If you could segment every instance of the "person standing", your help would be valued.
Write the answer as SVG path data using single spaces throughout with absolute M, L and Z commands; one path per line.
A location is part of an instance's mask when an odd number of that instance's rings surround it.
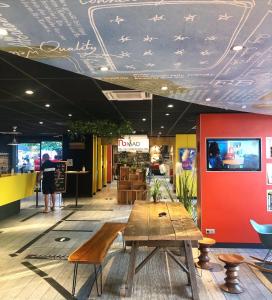
M 57 168 L 57 164 L 51 161 L 50 160 L 49 154 L 45 153 L 42 157 L 42 163 L 40 172 L 39 177 L 39 181 L 41 178 L 41 176 L 43 176 L 42 187 L 42 191 L 44 195 L 44 200 L 45 206 L 44 213 L 48 213 L 50 211 L 48 207 L 49 201 L 49 195 L 51 195 L 51 206 L 50 208 L 53 212 L 55 209 L 55 194 L 56 190 L 55 181 L 55 172 L 57 172 L 58 177 L 59 175 L 59 171 Z

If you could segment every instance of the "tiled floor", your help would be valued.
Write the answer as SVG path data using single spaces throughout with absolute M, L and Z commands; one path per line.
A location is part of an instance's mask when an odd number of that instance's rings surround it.
M 66 257 L 70 253 L 94 233 L 105 221 L 115 221 L 126 222 L 130 213 L 131 207 L 125 205 L 121 206 L 116 203 L 116 184 L 98 193 L 95 197 L 88 199 L 80 199 L 80 204 L 84 206 L 78 210 L 70 209 L 69 205 L 74 203 L 74 199 L 64 200 L 64 207 L 58 208 L 53 212 L 46 214 L 38 213 L 42 208 L 36 209 L 34 205 L 34 199 L 23 200 L 21 213 L 0 222 L 0 272 L 0 299 L 34 299 L 72 299 L 71 293 L 73 266 L 66 261 Z M 187 277 L 162 250 L 135 276 L 135 280 L 132 299 L 152 299 L 156 300 L 169 299 L 190 299 L 191 293 L 187 283 Z M 212 249 L 212 261 L 217 265 L 213 271 L 198 271 L 197 277 L 201 300 L 239 299 L 250 300 L 272 299 L 272 294 L 259 280 L 246 264 L 242 265 L 240 273 L 241 277 L 241 283 L 245 288 L 245 293 L 238 295 L 223 294 L 218 285 L 224 281 L 224 269 L 216 257 L 216 253 L 229 252 L 241 253 L 247 257 L 251 255 L 262 256 L 265 250 L 239 249 Z M 125 254 L 122 249 L 121 238 L 118 238 L 111 248 L 104 264 L 103 277 L 103 283 L 104 291 L 101 299 L 124 299 L 124 287 L 129 257 L 129 248 Z M 77 299 L 88 299 L 88 295 L 93 272 L 92 266 L 80 264 L 78 273 L 77 294 Z M 139 255 L 143 258 L 147 254 L 148 249 L 142 248 Z M 59 242 L 54 239 L 64 237 L 70 239 L 65 242 Z M 94 287 L 89 299 L 97 299 Z M 194 257 L 198 256 L 197 251 L 194 251 Z

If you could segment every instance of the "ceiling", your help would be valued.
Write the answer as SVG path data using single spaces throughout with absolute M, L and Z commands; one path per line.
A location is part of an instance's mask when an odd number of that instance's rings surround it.
M 190 133 L 195 132 L 194 128 L 197 117 L 200 113 L 225 112 L 225 110 L 185 102 L 154 95 L 153 100 L 133 101 L 108 101 L 101 90 L 120 90 L 121 87 L 85 76 L 41 63 L 33 61 L 0 51 L 0 131 L 10 131 L 13 126 L 18 126 L 18 130 L 26 135 L 55 135 L 65 133 L 71 121 L 80 120 L 108 119 L 118 122 L 125 120 L 130 121 L 136 133 L 145 133 L 151 135 L 158 135 L 160 131 L 162 135 L 173 135 L 177 133 Z M 31 95 L 24 94 L 29 89 L 35 93 Z M 167 104 L 173 104 L 174 108 L 168 108 Z M 48 103 L 51 107 L 45 107 Z M 145 123 L 141 120 L 145 118 Z
M 0 37 L 0 49 L 27 58 L 126 87 L 150 92 L 162 96 L 198 104 L 206 104 L 206 98 L 210 99 L 209 106 L 266 114 L 272 114 L 272 0 L 178 0 L 174 1 L 160 0 L 156 1 L 134 0 L 54 0 L 47 1 L 33 0 L 1 0 L 0 5 L 1 11 L 0 28 L 7 30 L 8 35 Z M 242 51 L 234 51 L 233 46 L 243 46 Z M 109 71 L 101 71 L 100 67 L 107 67 Z M 161 86 L 167 86 L 168 90 L 162 91 Z

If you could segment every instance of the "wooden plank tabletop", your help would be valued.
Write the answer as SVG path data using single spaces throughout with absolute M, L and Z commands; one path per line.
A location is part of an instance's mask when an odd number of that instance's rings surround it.
M 203 238 L 202 234 L 195 224 L 190 216 L 182 204 L 174 202 L 162 202 L 156 203 L 137 200 L 134 205 L 125 230 L 124 235 L 126 241 L 152 241 L 195 240 L 199 240 Z

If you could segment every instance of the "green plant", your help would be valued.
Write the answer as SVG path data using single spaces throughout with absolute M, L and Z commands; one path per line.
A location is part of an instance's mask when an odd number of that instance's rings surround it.
M 109 120 L 95 120 L 93 121 L 76 121 L 72 123 L 71 124 L 69 130 L 70 128 L 70 135 L 72 138 L 81 139 L 86 135 L 91 134 L 96 135 L 100 137 L 104 137 L 117 138 L 121 137 L 125 135 L 132 134 L 133 130 L 133 129 L 130 123 L 126 121 L 121 123 L 116 123 Z
M 172 202 L 173 202 L 175 201 L 171 192 L 170 188 L 166 179 L 166 177 L 164 177 L 163 181 L 163 185 L 168 195 Z
M 178 180 L 177 181 L 176 194 L 179 201 L 183 204 L 185 208 L 194 219 L 195 219 L 194 203 L 195 180 L 195 175 L 194 171 L 184 171 L 176 175 Z
M 160 187 L 161 189 L 161 182 L 160 180 L 156 178 L 153 182 L 150 190 L 151 195 L 153 199 L 154 203 L 158 202 L 158 201 L 161 196 L 161 192 Z

